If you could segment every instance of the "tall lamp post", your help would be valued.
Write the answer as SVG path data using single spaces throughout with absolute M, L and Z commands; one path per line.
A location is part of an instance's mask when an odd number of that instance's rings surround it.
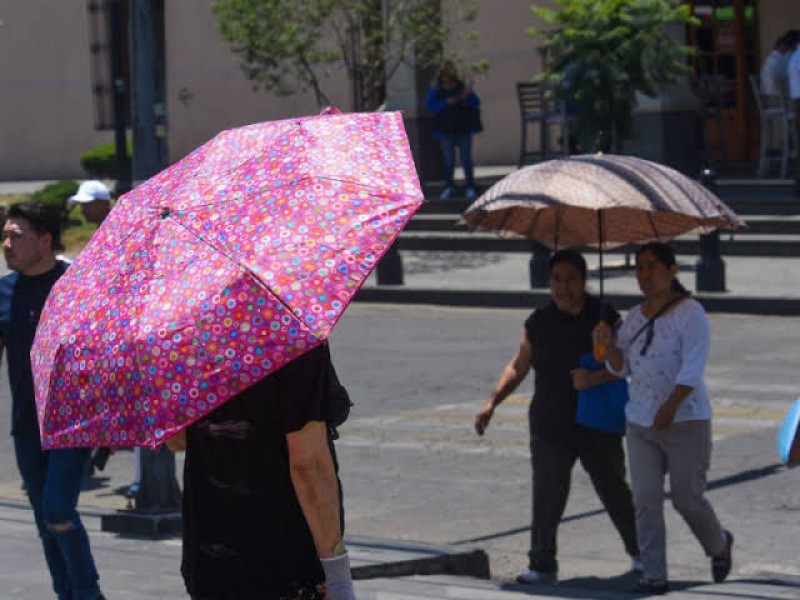
M 168 164 L 166 138 L 166 93 L 164 59 L 165 48 L 164 25 L 164 0 L 131 0 L 130 28 L 131 50 L 131 72 L 133 111 L 133 177 L 135 182 L 146 180 L 165 168 Z M 175 474 L 175 456 L 163 445 L 154 450 L 142 447 L 141 456 L 142 477 L 139 491 L 135 498 L 135 508 L 103 516 L 101 526 L 103 530 L 149 536 L 173 533 L 181 529 L 180 491 Z
M 118 197 L 131 189 L 131 163 L 127 151 L 127 125 L 128 117 L 125 113 L 126 105 L 126 97 L 128 92 L 124 76 L 124 59 L 123 44 L 127 37 L 124 33 L 126 22 L 121 0 L 109 0 L 109 31 L 111 75 L 113 102 L 113 116 L 115 136 L 115 155 L 118 179 L 116 184 L 115 193 Z

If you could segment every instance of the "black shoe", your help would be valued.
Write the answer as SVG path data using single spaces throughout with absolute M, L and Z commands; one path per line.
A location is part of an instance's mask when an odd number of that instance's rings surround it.
M 720 583 L 726 580 L 732 568 L 732 548 L 734 541 L 734 535 L 729 531 L 725 529 L 724 534 L 727 540 L 727 545 L 725 554 L 716 557 L 712 557 L 711 562 L 712 577 L 715 583 Z
M 640 579 L 630 591 L 636 594 L 647 595 L 661 595 L 666 594 L 669 590 L 669 586 L 667 581 L 659 580 Z

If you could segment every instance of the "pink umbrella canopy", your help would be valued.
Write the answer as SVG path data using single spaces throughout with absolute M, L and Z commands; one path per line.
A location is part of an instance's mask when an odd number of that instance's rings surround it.
M 342 114 L 330 109 L 319 116 L 263 123 L 225 131 L 181 160 L 120 198 L 103 224 L 54 288 L 45 304 L 31 355 L 43 447 L 156 446 L 243 390 L 324 341 L 374 267 L 424 200 L 399 112 Z

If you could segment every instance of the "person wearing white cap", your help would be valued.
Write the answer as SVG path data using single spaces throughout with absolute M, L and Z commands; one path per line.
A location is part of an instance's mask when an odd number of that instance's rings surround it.
M 109 190 L 105 184 L 100 181 L 94 180 L 83 181 L 79 187 L 77 193 L 69 198 L 69 205 L 80 204 L 82 213 L 85 219 L 91 223 L 100 224 L 108 214 L 111 208 L 111 195 Z

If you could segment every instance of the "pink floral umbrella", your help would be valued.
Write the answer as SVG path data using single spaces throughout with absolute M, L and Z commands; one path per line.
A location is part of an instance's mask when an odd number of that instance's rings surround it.
M 352 298 L 424 199 L 417 177 L 400 113 L 343 114 L 328 108 L 321 116 L 263 123 L 226 131 L 119 199 L 111 213 L 55 287 L 45 305 L 31 355 L 43 447 L 156 446 L 241 391 L 326 340 Z

